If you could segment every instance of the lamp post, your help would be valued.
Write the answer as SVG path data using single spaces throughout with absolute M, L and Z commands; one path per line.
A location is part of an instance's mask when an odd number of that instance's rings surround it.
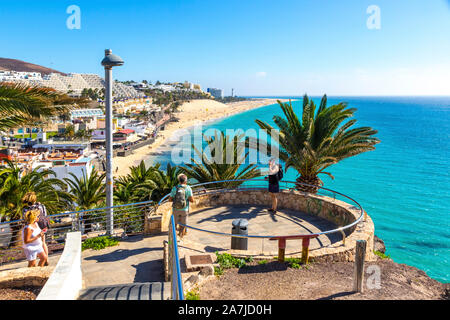
M 112 118 L 112 68 L 115 66 L 121 66 L 124 62 L 119 56 L 112 54 L 111 49 L 105 49 L 105 57 L 101 63 L 105 70 L 105 123 L 106 165 L 106 196 L 107 216 L 107 235 L 113 235 L 113 209 L 111 208 L 113 205 L 113 173 L 112 169 L 113 159 Z

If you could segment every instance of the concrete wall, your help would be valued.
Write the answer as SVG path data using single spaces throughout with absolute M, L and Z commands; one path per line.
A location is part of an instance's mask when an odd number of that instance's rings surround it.
M 56 266 L 36 300 L 76 300 L 82 287 L 81 256 L 81 232 L 72 232 L 67 234 L 67 236 L 64 250 Z

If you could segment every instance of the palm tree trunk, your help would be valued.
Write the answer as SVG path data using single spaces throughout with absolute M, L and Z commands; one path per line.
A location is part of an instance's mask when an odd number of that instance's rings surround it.
M 316 193 L 323 184 L 322 180 L 316 176 L 314 176 L 308 177 L 301 176 L 296 179 L 296 189 L 300 191 L 311 193 Z
M 11 231 L 11 238 L 9 246 L 9 248 L 12 248 L 21 247 L 23 243 L 22 242 L 22 230 L 25 225 L 25 223 L 21 222 L 17 223 L 13 223 L 10 225 Z

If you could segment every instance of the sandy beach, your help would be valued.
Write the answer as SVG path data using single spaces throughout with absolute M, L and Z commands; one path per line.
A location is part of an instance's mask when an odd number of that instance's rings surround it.
M 114 157 L 114 168 L 118 167 L 118 171 L 115 172 L 115 176 L 125 175 L 129 173 L 129 167 L 138 165 L 143 160 L 147 158 L 169 139 L 177 130 L 191 127 L 197 124 L 213 121 L 253 109 L 277 103 L 277 99 L 255 99 L 225 104 L 213 100 L 205 99 L 200 100 L 194 100 L 184 103 L 180 108 L 180 112 L 175 113 L 175 117 L 180 121 L 170 123 L 165 126 L 165 130 L 160 131 L 155 141 L 152 145 L 143 147 L 139 149 L 134 150 L 132 155 L 124 157 Z M 279 99 L 283 102 L 287 102 L 287 99 Z

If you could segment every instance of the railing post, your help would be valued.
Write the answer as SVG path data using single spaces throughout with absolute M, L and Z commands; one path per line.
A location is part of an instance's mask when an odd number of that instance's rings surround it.
M 357 240 L 356 243 L 355 261 L 354 270 L 354 279 L 353 290 L 356 292 L 363 292 L 364 269 L 364 263 L 366 248 L 366 241 L 364 240 Z
M 302 239 L 302 262 L 303 264 L 307 264 L 308 262 L 309 254 L 309 250 L 310 238 L 308 237 L 306 237 Z
M 285 261 L 285 257 L 286 239 L 284 238 L 279 238 L 278 241 L 278 245 L 279 249 L 278 254 L 278 260 L 279 262 L 283 262 Z

